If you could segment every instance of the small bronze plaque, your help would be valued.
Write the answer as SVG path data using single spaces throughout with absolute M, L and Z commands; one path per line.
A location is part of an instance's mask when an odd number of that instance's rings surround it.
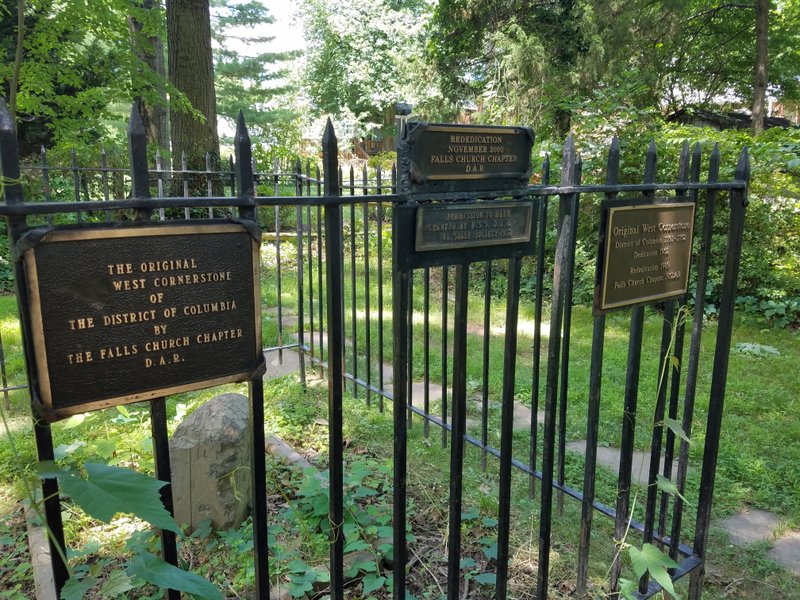
M 683 295 L 687 291 L 692 252 L 692 242 L 695 205 L 690 202 L 658 202 L 644 205 L 606 207 L 605 225 L 601 235 L 601 249 L 602 263 L 598 288 L 599 297 L 595 296 L 595 310 L 602 311 L 637 304 L 655 302 Z
M 446 125 L 410 122 L 406 125 L 399 149 L 399 163 L 401 180 L 406 184 L 406 191 L 445 191 L 525 188 L 532 173 L 531 154 L 534 138 L 531 128 L 460 125 Z
M 41 400 L 51 419 L 75 413 L 248 379 L 262 363 L 258 266 L 258 243 L 246 228 L 237 224 L 152 226 L 124 229 L 57 230 L 46 233 L 24 256 L 30 299 L 30 309 Z
M 532 215 L 533 206 L 531 202 L 505 202 L 499 203 L 446 204 L 430 206 L 421 206 L 417 207 L 415 246 L 415 251 L 426 251 L 491 246 L 527 242 L 531 241 Z

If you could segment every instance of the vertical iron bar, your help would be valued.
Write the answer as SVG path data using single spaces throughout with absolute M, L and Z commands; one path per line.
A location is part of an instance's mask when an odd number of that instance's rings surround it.
M 105 147 L 101 147 L 101 182 L 102 186 L 103 200 L 107 202 L 110 200 L 109 173 L 107 162 L 107 155 Z M 159 197 L 163 197 L 163 191 L 160 173 L 159 175 L 158 184 L 158 193 Z M 105 217 L 107 222 L 111 222 L 112 215 L 110 210 L 105 210 Z M 158 162 L 160 159 L 160 155 L 157 153 L 156 157 Z M 51 223 L 51 218 L 48 214 L 49 224 Z M 159 166 L 156 168 L 160 170 Z
M 610 587 L 612 591 L 616 591 L 621 570 L 621 543 L 624 538 L 629 516 L 631 479 L 636 412 L 638 396 L 638 387 L 644 315 L 644 306 L 637 306 L 632 309 L 631 318 L 631 329 L 628 352 L 623 421 L 622 427 L 615 521 L 615 542 L 620 545 L 612 563 Z
M 424 350 L 423 348 L 424 372 L 424 412 L 427 417 L 430 413 L 430 321 L 429 317 L 430 309 L 430 269 L 425 267 L 423 277 L 423 316 L 424 320 L 423 324 Z M 430 422 L 426 417 L 423 421 L 423 433 L 426 440 L 429 436 Z
M 548 361 L 545 397 L 545 416 L 542 453 L 542 482 L 539 539 L 539 557 L 536 600 L 547 600 L 552 523 L 552 506 L 556 427 L 556 408 L 559 380 L 559 362 L 565 289 L 568 284 L 567 277 L 568 256 L 574 241 L 570 239 L 572 230 L 571 220 L 578 216 L 571 213 L 573 204 L 569 195 L 561 195 L 559 203 L 559 233 L 554 264 L 550 330 L 548 348 Z M 575 179 L 576 157 L 574 139 L 570 134 L 565 145 L 562 158 L 561 185 L 571 185 Z
M 303 292 L 304 282 L 303 231 L 303 223 L 302 208 L 299 204 L 296 208 L 296 233 L 297 255 L 297 298 L 298 320 L 299 363 L 301 380 L 304 390 L 307 382 L 305 358 L 305 346 L 304 339 L 305 335 L 304 310 L 304 305 L 305 301 Z M 299 157 L 296 163 L 295 183 L 297 196 L 303 195 L 302 167 Z
M 56 596 L 60 597 L 61 591 L 70 575 L 66 560 L 66 547 L 64 535 L 58 483 L 56 479 L 43 479 L 41 486 L 45 518 L 49 530 L 48 541 Z M 4 202 L 10 205 L 24 204 L 23 192 L 21 183 L 10 183 L 21 179 L 18 148 L 14 118 L 8 110 L 4 99 L 0 97 L 0 175 L 11 181 L 3 186 Z M 38 384 L 28 309 L 28 292 L 25 283 L 25 272 L 21 261 L 14 261 L 15 283 L 16 292 L 23 329 L 23 344 L 25 349 L 27 377 L 33 399 L 38 388 Z M 52 434 L 49 424 L 38 417 L 33 410 L 33 425 L 38 461 L 54 461 L 54 452 Z M 6 217 L 9 242 L 12 254 L 16 243 L 27 229 L 26 217 Z
M 448 579 L 447 596 L 448 600 L 460 600 L 461 523 L 462 509 L 463 467 L 466 426 L 466 381 L 468 294 L 469 266 L 460 264 L 455 266 L 456 292 L 454 321 L 453 392 L 453 415 L 451 441 L 449 515 L 448 552 Z
M 448 421 L 448 332 L 448 305 L 449 283 L 449 266 L 442 266 L 442 296 L 441 319 L 441 339 L 442 343 L 441 362 L 442 397 L 441 406 L 442 423 L 446 425 Z M 446 427 L 442 427 L 442 448 L 446 447 L 447 443 L 447 431 Z
M 310 204 L 306 206 L 306 220 L 308 229 L 307 234 L 308 288 L 308 302 L 310 354 L 312 365 L 314 364 L 316 339 L 315 318 L 314 295 L 313 236 L 313 228 L 311 207 Z M 310 196 L 311 186 L 310 164 L 307 160 L 306 167 L 306 175 L 308 196 Z M 320 329 L 319 342 L 319 346 L 322 347 L 322 333 Z
M 214 193 L 212 177 L 212 168 L 210 152 L 206 152 L 205 155 L 206 181 L 206 189 L 208 197 L 213 197 Z M 208 219 L 214 219 L 213 207 L 208 206 Z M 254 157 L 251 166 L 251 172 L 256 172 L 255 159 Z
M 182 180 L 183 184 L 183 197 L 189 197 L 189 193 L 188 168 L 188 160 L 185 152 L 181 152 L 181 157 Z M 190 208 L 188 206 L 184 208 L 184 218 L 188 220 L 191 216 L 190 212 Z
M 412 421 L 413 413 L 411 409 L 414 401 L 413 394 L 414 370 L 413 366 L 414 360 L 413 344 L 414 330 L 414 294 L 415 274 L 412 270 L 409 275 L 410 281 L 409 292 L 409 309 L 408 326 L 409 330 L 408 341 L 408 358 L 407 401 L 408 409 L 407 422 L 409 429 L 412 425 Z
M 364 284 L 365 302 L 364 306 L 365 316 L 365 340 L 366 366 L 365 371 L 366 391 L 365 391 L 367 406 L 371 405 L 371 370 L 372 366 L 371 355 L 371 306 L 370 297 L 371 291 L 369 243 L 369 204 L 365 201 L 362 206 L 364 227 L 363 236 L 364 268 Z
M 259 375 L 251 381 L 249 386 L 251 426 L 252 430 L 251 473 L 253 513 L 253 525 L 256 592 L 259 597 L 269 598 L 269 576 L 266 467 L 265 454 L 263 379 Z M 238 117 L 235 141 L 236 165 L 236 177 L 238 184 L 237 196 L 240 201 L 239 218 L 257 222 L 257 214 L 255 204 L 255 184 L 253 170 L 251 141 L 241 110 Z M 265 359 L 259 348 L 259 363 Z
M 406 364 L 408 360 L 408 326 L 409 302 L 408 291 L 410 284 L 408 271 L 392 269 L 393 331 L 393 382 L 394 386 L 393 401 L 393 562 L 393 600 L 406 600 L 406 572 L 407 556 L 406 523 L 407 437 L 406 412 Z M 397 264 L 397 244 L 393 244 L 393 264 Z M 393 215 L 393 231 L 397 230 L 396 219 Z
M 514 256 L 509 259 L 507 297 L 503 381 L 499 486 L 498 533 L 497 572 L 496 583 L 497 587 L 496 600 L 505 600 L 507 594 L 510 526 L 513 435 L 514 404 L 517 346 L 517 327 L 520 296 L 521 258 Z
M 640 305 L 633 308 L 631 314 L 631 329 L 627 365 L 623 421 L 620 454 L 620 460 L 615 521 L 615 539 L 619 545 L 623 539 L 629 518 L 633 452 L 640 371 L 643 328 L 644 322 L 644 307 Z M 655 143 L 651 140 L 646 156 L 644 183 L 651 183 L 655 181 L 656 169 L 656 152 Z M 613 560 L 611 572 L 611 590 L 616 591 L 621 570 L 621 558 L 619 550 Z M 646 192 L 645 196 L 652 196 L 652 192 Z
M 251 463 L 251 479 L 253 490 L 253 528 L 255 559 L 255 585 L 258 598 L 270 598 L 269 569 L 266 464 L 264 422 L 264 392 L 263 379 L 259 377 L 250 382 L 249 388 L 250 402 L 250 417 L 252 430 Z
M 343 271 L 340 248 L 342 242 L 342 214 L 341 205 L 325 205 L 325 232 L 327 267 L 326 271 L 328 296 L 327 302 L 328 318 L 328 391 L 330 432 L 329 430 L 330 516 L 331 531 L 330 550 L 331 595 L 333 600 L 344 599 L 344 565 L 343 498 L 343 461 L 342 402 L 344 375 L 344 339 L 342 275 Z M 323 164 L 325 175 L 325 197 L 340 197 L 338 174 L 338 146 L 332 123 L 328 120 L 323 140 Z
M 669 370 L 670 374 L 669 403 L 667 417 L 673 420 L 677 419 L 681 374 L 683 363 L 683 351 L 686 319 L 684 311 L 687 304 L 687 297 L 683 296 L 677 305 L 675 339 L 672 355 L 676 363 L 672 364 L 673 358 L 670 358 Z M 669 427 L 666 431 L 666 442 L 664 454 L 663 475 L 668 480 L 672 479 L 673 463 L 676 435 Z M 678 182 L 690 181 L 690 149 L 687 141 L 683 147 L 679 163 Z M 666 491 L 662 491 L 659 509 L 658 526 L 657 531 L 659 536 L 663 536 L 665 532 L 668 507 L 670 495 Z M 691 175 L 693 184 L 695 171 L 699 182 L 699 160 L 696 165 L 692 165 Z M 695 205 L 695 215 L 698 195 L 695 189 L 691 194 L 691 198 Z M 675 191 L 678 198 L 686 194 L 686 189 L 679 189 Z
M 73 185 L 74 199 L 76 203 L 80 203 L 80 179 L 77 158 L 76 149 L 73 147 L 71 151 L 71 157 L 73 177 Z M 76 214 L 78 223 L 82 223 L 82 212 L 77 209 Z
M 51 202 L 51 190 L 49 178 L 49 169 L 47 163 L 47 156 L 45 147 L 42 144 L 41 149 L 42 177 L 43 177 L 43 190 L 45 202 Z M 52 215 L 47 214 L 47 221 L 48 225 L 52 225 Z
M 161 488 L 160 493 L 161 500 L 168 513 L 174 516 L 171 471 L 169 451 L 169 438 L 167 428 L 167 420 L 165 398 L 161 397 L 150 400 L 151 433 L 153 441 L 153 449 L 155 468 L 155 478 L 165 482 L 169 484 Z M 161 544 L 164 561 L 174 566 L 178 566 L 178 559 L 175 532 L 161 529 L 160 534 Z M 174 589 L 167 589 L 167 597 L 171 600 L 179 600 L 181 596 L 180 592 Z
M 351 279 L 350 283 L 351 305 L 351 343 L 353 362 L 352 368 L 353 380 L 352 385 L 353 397 L 358 398 L 358 340 L 357 331 L 356 272 L 356 243 L 355 220 L 355 203 L 351 201 L 350 208 L 350 263 Z M 354 171 L 352 165 L 350 171 L 351 181 L 350 192 L 352 197 L 354 194 L 354 188 L 353 181 Z M 366 178 L 366 171 L 364 175 Z
M 705 203 L 702 235 L 697 258 L 697 277 L 689 355 L 688 360 L 682 422 L 682 428 L 687 437 L 691 437 L 700 352 L 705 303 L 705 292 L 708 275 L 711 245 L 713 230 L 716 199 L 716 190 L 707 190 L 705 197 Z M 674 500 L 670 555 L 673 559 L 677 558 L 682 521 L 683 501 L 677 494 Z M 680 494 L 684 494 L 688 465 L 689 442 L 682 440 L 680 445 L 676 483 Z M 719 147 L 716 143 L 709 160 L 708 183 L 718 182 L 720 159 Z M 699 180 L 700 162 L 700 147 L 699 143 L 694 146 L 692 162 L 693 180 Z
M 325 327 L 323 317 L 325 308 L 323 307 L 325 296 L 323 285 L 323 217 L 322 208 L 319 203 L 316 208 L 317 218 L 317 274 L 318 296 L 318 320 L 320 335 L 319 357 L 320 361 L 324 360 L 326 354 L 325 349 L 322 343 L 322 338 Z M 321 197 L 322 193 L 320 186 L 321 179 L 318 165 L 316 167 L 317 195 Z M 341 194 L 341 168 L 337 172 L 339 189 Z
M 267 489 L 266 458 L 264 452 L 264 380 L 259 376 L 250 381 L 250 420 L 252 429 L 251 480 L 253 488 L 251 501 L 253 502 L 253 538 L 256 579 L 256 594 L 261 598 L 269 598 L 269 550 L 267 536 Z M 240 110 L 237 122 L 234 149 L 236 153 L 236 179 L 238 183 L 237 195 L 242 204 L 239 209 L 239 218 L 256 222 L 258 217 L 255 205 L 255 180 L 253 174 L 252 147 L 250 143 L 250 136 L 244 121 L 244 116 Z M 259 351 L 259 363 L 264 360 L 263 353 Z
M 277 205 L 274 208 L 275 230 L 276 268 L 277 319 L 278 335 L 278 356 L 279 364 L 283 364 L 283 348 L 284 343 L 283 336 L 282 285 L 281 250 L 281 232 L 280 209 Z M 273 181 L 273 192 L 276 197 L 280 196 L 279 179 L 279 160 L 275 157 L 273 165 L 274 170 Z
M 565 296 L 564 305 L 562 344 L 559 398 L 558 469 L 558 482 L 562 487 L 565 483 L 566 438 L 567 420 L 570 345 L 575 263 L 575 247 L 577 243 L 579 208 L 579 195 L 574 193 L 571 197 L 571 209 L 572 217 L 570 221 L 572 229 L 570 233 L 571 245 L 568 249 L 567 268 L 567 285 L 564 290 Z M 582 173 L 582 161 L 579 153 L 576 157 L 575 173 L 573 179 L 573 185 L 580 185 Z M 557 495 L 557 511 L 559 516 L 563 515 L 564 503 L 564 493 L 560 488 Z
M 157 186 L 158 198 L 164 198 L 164 192 L 162 164 L 162 159 L 159 148 L 156 153 Z M 159 220 L 163 222 L 166 218 L 165 211 L 163 207 L 159 209 Z M 107 211 L 107 220 L 110 220 L 110 211 Z
M 591 356 L 585 461 L 578 562 L 576 587 L 579 594 L 585 594 L 587 585 L 592 523 L 594 508 L 596 465 L 600 408 L 605 326 L 605 314 L 594 316 Z M 618 139 L 614 137 L 609 148 L 606 175 L 606 186 L 617 186 L 620 160 Z M 596 267 L 598 271 L 595 277 L 598 281 L 601 266 L 598 260 Z M 614 199 L 617 193 L 607 193 L 605 199 Z
M 689 590 L 689 600 L 700 600 L 705 574 L 707 546 L 720 437 L 734 312 L 742 245 L 746 207 L 748 203 L 748 189 L 730 190 L 730 216 L 728 234 L 728 241 L 723 279 L 707 421 L 694 544 L 694 552 L 703 561 L 700 567 L 691 574 Z M 750 168 L 748 149 L 744 147 L 736 167 L 735 179 L 749 184 Z
M 491 325 L 491 296 L 492 262 L 488 260 L 485 264 L 484 297 L 483 341 L 482 354 L 482 386 L 481 407 L 482 411 L 481 420 L 481 442 L 482 446 L 481 459 L 482 470 L 485 474 L 487 467 L 488 425 L 489 399 L 489 368 Z M 511 283 L 510 277 L 507 283 Z
M 10 398 L 9 392 L 5 358 L 2 338 L 0 335 L 0 376 L 2 384 L 4 401 L 4 406 L 7 411 L 11 409 Z
M 378 309 L 378 337 L 379 387 L 383 393 L 385 387 L 384 374 L 384 325 L 383 312 L 384 298 L 383 291 L 384 285 L 383 262 L 383 227 L 384 213 L 383 202 L 378 201 L 377 206 L 377 249 Z M 379 168 L 376 174 L 377 178 L 377 187 L 376 194 L 382 195 L 381 178 L 381 173 Z M 379 406 L 379 411 L 383 413 L 384 405 L 384 397 L 381 393 L 378 398 Z
M 545 196 L 540 199 L 538 207 L 538 221 L 536 279 L 534 306 L 534 329 L 531 411 L 530 447 L 529 464 L 532 470 L 536 470 L 538 447 L 539 406 L 541 366 L 541 332 L 543 301 L 543 288 L 547 214 L 549 197 Z M 542 170 L 542 185 L 549 185 L 550 159 L 549 154 L 544 159 Z M 529 498 L 533 499 L 535 495 L 536 477 L 530 474 L 529 479 Z

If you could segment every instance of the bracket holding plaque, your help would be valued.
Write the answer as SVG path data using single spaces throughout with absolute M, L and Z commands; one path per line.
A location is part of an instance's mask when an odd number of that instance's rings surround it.
M 32 230 L 26 239 L 31 241 L 24 253 L 38 384 L 43 416 L 52 421 L 77 413 L 248 379 L 262 366 L 258 241 L 246 225 L 230 223 L 62 230 Z
M 531 152 L 534 140 L 533 129 L 526 127 L 482 126 L 450 124 L 432 124 L 420 122 L 409 122 L 405 125 L 398 148 L 399 186 L 402 193 L 426 193 L 493 190 L 510 191 L 524 191 L 532 174 Z
M 623 307 L 658 302 L 686 295 L 691 264 L 695 206 L 694 202 L 676 202 L 665 199 L 621 203 L 617 201 L 605 201 L 602 206 L 597 276 L 594 299 L 594 313 L 598 314 Z

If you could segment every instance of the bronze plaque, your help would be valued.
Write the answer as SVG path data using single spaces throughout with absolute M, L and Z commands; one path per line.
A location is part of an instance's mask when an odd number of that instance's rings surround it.
M 603 245 L 601 249 L 602 263 L 598 288 L 599 297 L 595 297 L 595 310 L 602 311 L 637 304 L 659 301 L 683 295 L 687 291 L 692 252 L 692 242 L 695 205 L 690 202 L 663 202 L 632 206 L 618 206 L 606 208 L 605 229 L 600 234 Z
M 531 202 L 496 203 L 447 204 L 417 207 L 415 246 L 415 251 L 426 251 L 491 246 L 527 242 L 531 241 L 532 213 L 533 207 Z
M 203 224 L 138 227 L 127 229 L 50 230 L 24 255 L 41 400 L 48 418 L 57 419 L 71 414 L 248 379 L 263 362 L 261 343 L 258 243 L 244 226 L 236 224 Z
M 448 191 L 497 188 L 504 189 L 526 187 L 532 172 L 531 154 L 534 138 L 531 128 L 460 125 L 446 125 L 411 122 L 406 125 L 399 147 L 398 158 L 402 181 L 407 184 L 407 191 Z

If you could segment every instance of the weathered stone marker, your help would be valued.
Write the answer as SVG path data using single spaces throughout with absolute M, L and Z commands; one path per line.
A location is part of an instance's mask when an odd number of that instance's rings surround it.
M 251 435 L 248 397 L 238 394 L 225 394 L 215 397 L 198 408 L 177 427 L 169 443 L 172 473 L 172 489 L 176 521 L 193 531 L 202 520 L 210 519 L 215 529 L 237 528 L 248 516 L 251 493 L 250 455 Z

